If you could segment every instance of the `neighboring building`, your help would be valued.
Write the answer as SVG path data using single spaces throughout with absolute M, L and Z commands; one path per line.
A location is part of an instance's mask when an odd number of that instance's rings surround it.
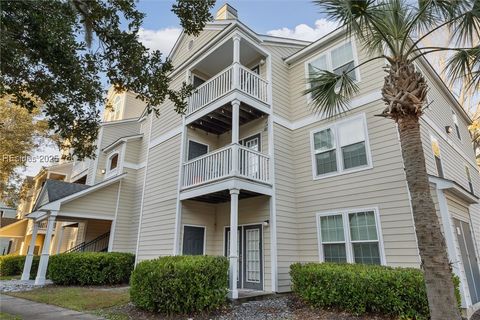
M 351 109 L 343 117 L 328 120 L 313 114 L 309 105 L 310 97 L 303 95 L 311 66 L 337 71 L 366 60 L 367 55 L 355 40 L 346 40 L 344 29 L 339 29 L 313 43 L 256 34 L 238 20 L 236 11 L 227 5 L 220 9 L 216 20 L 208 24 L 198 37 L 181 34 L 170 55 L 175 69 L 170 75 L 172 88 L 179 88 L 185 80 L 198 88 L 190 99 L 184 117 L 176 113 L 172 102 L 166 100 L 160 107 L 160 117 L 144 112 L 145 107 L 133 94 L 109 92 L 114 109 L 106 113 L 98 137 L 96 158 L 88 165 L 85 188 L 61 197 L 50 197 L 48 183 L 44 187 L 29 217 L 37 224 L 48 220 L 45 244 L 54 243 L 63 248 L 63 241 L 51 240 L 50 235 L 59 235 L 58 222 L 83 223 L 82 236 L 75 243 L 97 243 L 108 238 L 107 251 L 135 252 L 137 261 L 168 255 L 187 254 L 225 255 L 230 257 L 231 296 L 235 298 L 244 289 L 280 292 L 290 291 L 289 267 L 293 262 L 322 261 L 369 263 L 403 267 L 421 267 L 397 129 L 393 121 L 375 116 L 384 108 L 380 93 L 383 82 L 382 61 L 361 66 L 353 75 L 361 91 L 351 100 Z M 480 306 L 480 275 L 478 269 L 480 238 L 479 175 L 467 127 L 471 121 L 427 62 L 419 60 L 418 65 L 430 84 L 429 99 L 431 103 L 421 121 L 424 147 L 432 193 L 445 236 L 454 271 L 461 279 L 462 305 L 470 312 Z M 47 259 L 42 258 L 36 283 L 44 282 Z M 47 257 L 50 250 L 43 250 L 42 254 Z
M 8 206 L 4 203 L 0 201 L 0 228 L 16 222 L 17 222 L 16 215 L 16 209 Z M 14 239 L 12 238 L 0 237 L 0 255 L 4 255 L 9 254 L 12 250 L 12 246 Z

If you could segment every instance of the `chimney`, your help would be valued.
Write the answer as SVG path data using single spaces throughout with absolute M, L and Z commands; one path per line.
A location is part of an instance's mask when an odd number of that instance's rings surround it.
M 215 20 L 234 20 L 238 19 L 238 14 L 236 9 L 231 6 L 227 3 L 218 9 Z

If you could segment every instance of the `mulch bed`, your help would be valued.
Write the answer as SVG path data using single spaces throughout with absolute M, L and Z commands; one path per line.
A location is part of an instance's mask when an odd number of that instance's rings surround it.
M 171 320 L 184 319 L 206 320 L 210 319 L 221 320 L 239 319 L 252 320 L 282 319 L 303 320 L 309 319 L 322 320 L 393 320 L 394 318 L 376 315 L 353 316 L 346 313 L 333 310 L 326 310 L 314 309 L 304 304 L 290 294 L 270 296 L 260 300 L 250 301 L 239 303 L 230 303 L 219 309 L 212 312 L 188 315 L 179 315 L 169 316 L 145 312 L 135 308 L 131 303 L 122 307 L 118 307 L 108 310 L 114 314 L 121 314 L 128 315 L 130 319 L 148 320 L 159 319 Z

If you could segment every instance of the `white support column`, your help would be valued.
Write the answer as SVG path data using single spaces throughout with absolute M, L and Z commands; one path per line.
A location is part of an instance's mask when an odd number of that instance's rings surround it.
M 60 223 L 59 221 L 59 227 L 57 228 L 58 232 L 56 232 L 55 237 L 59 237 L 57 239 L 57 243 L 56 254 L 59 254 L 60 252 L 63 238 L 64 228 L 65 228 L 64 223 Z
M 239 35 L 235 35 L 232 37 L 233 41 L 233 89 L 238 88 L 239 82 L 239 75 L 240 55 L 240 42 L 241 38 Z
M 238 236 L 238 199 L 240 191 L 239 189 L 230 189 L 231 201 L 230 224 L 230 242 L 229 265 L 229 297 L 232 299 L 237 299 L 238 297 L 237 281 L 238 269 L 238 254 L 237 250 Z
M 234 100 L 231 102 L 232 106 L 232 175 L 237 175 L 239 172 L 239 151 L 238 147 L 239 141 L 239 120 L 240 104 L 240 100 Z
M 52 211 L 48 218 L 48 223 L 43 245 L 42 252 L 39 264 L 36 278 L 35 285 L 45 285 L 47 267 L 48 267 L 49 254 L 49 250 L 53 231 L 55 223 L 56 215 L 52 215 Z
M 30 244 L 28 248 L 28 252 L 26 258 L 22 275 L 21 280 L 28 280 L 30 279 L 30 275 L 33 258 L 37 234 L 38 233 L 39 223 L 35 220 L 33 224 L 33 229 L 31 237 Z

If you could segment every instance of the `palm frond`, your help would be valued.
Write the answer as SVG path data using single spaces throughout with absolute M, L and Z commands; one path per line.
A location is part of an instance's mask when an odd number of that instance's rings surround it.
M 474 0 L 470 7 L 463 11 L 462 14 L 463 15 L 461 19 L 456 19 L 450 27 L 452 30 L 452 42 L 454 42 L 458 45 L 472 45 L 480 39 L 480 0 Z
M 324 70 L 320 70 L 312 74 L 309 80 L 310 88 L 304 91 L 304 94 L 311 94 L 312 101 L 311 105 L 314 112 L 326 118 L 330 118 L 344 112 L 348 111 L 348 103 L 353 95 L 358 91 L 358 87 L 354 79 L 352 79 L 348 72 L 344 72 L 341 74 L 337 74 Z
M 480 89 L 480 45 L 476 45 L 478 46 L 468 49 L 463 49 L 459 50 L 449 58 L 446 67 L 447 73 L 452 83 L 456 81 L 461 80 L 469 87 Z

